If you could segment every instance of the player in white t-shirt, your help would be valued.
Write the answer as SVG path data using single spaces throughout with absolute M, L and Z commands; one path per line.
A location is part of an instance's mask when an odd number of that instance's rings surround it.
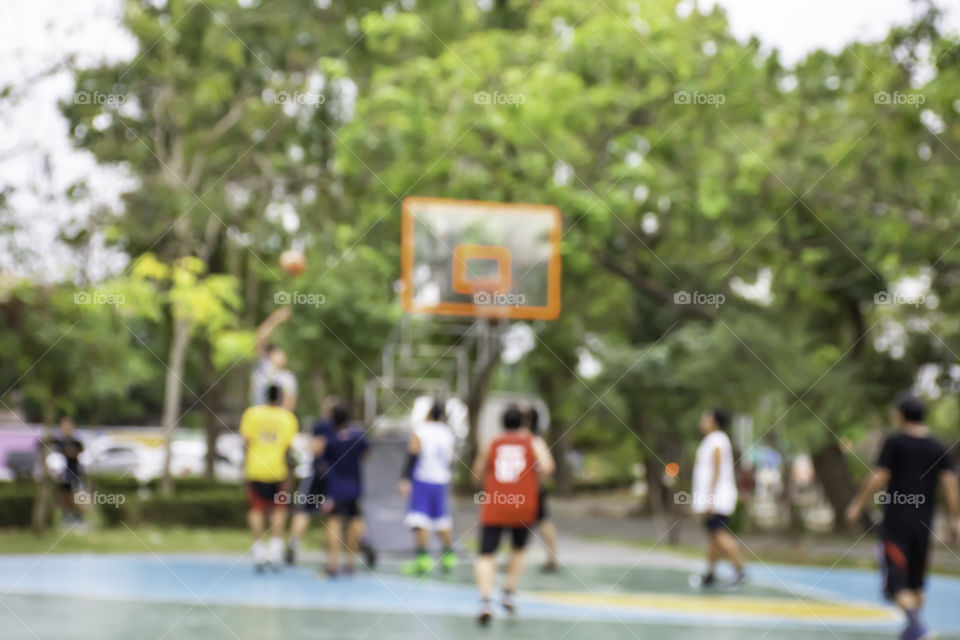
M 415 531 L 416 557 L 410 568 L 412 572 L 422 574 L 428 572 L 433 565 L 427 550 L 428 539 L 431 531 L 438 532 L 444 548 L 441 564 L 444 571 L 452 570 L 457 565 L 457 559 L 452 549 L 453 539 L 453 525 L 448 506 L 448 488 L 452 477 L 451 464 L 454 456 L 455 438 L 453 431 L 444 421 L 444 405 L 438 401 L 432 405 L 425 422 L 415 426 L 408 447 L 408 456 L 403 476 L 399 484 L 400 494 L 410 498 L 405 523 Z
M 708 564 L 705 573 L 691 579 L 692 585 L 704 587 L 715 584 L 714 569 L 721 556 L 726 556 L 734 566 L 736 573 L 726 586 L 737 586 L 747 581 L 738 542 L 729 529 L 729 519 L 736 509 L 738 495 L 736 483 L 732 445 L 726 431 L 729 424 L 729 415 L 722 409 L 715 408 L 704 411 L 701 415 L 699 425 L 704 437 L 697 449 L 693 473 L 691 504 L 693 512 L 701 516 L 707 531 Z

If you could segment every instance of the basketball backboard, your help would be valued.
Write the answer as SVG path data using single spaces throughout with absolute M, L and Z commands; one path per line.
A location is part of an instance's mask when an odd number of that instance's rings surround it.
M 404 200 L 402 214 L 402 300 L 404 311 L 414 313 L 551 320 L 559 315 L 561 270 L 560 247 L 562 220 L 559 210 L 552 206 L 412 197 Z

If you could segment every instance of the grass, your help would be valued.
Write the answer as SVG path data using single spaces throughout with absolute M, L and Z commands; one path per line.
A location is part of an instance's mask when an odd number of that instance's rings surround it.
M 82 532 L 63 529 L 51 529 L 39 536 L 25 529 L 0 529 L 0 548 L 5 553 L 22 554 L 71 553 L 115 553 L 242 552 L 250 547 L 250 534 L 243 529 L 194 529 L 144 526 L 133 528 L 123 527 Z

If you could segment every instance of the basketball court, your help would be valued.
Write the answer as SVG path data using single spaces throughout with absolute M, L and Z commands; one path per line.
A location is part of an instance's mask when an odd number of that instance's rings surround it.
M 475 626 L 477 598 L 469 563 L 463 563 L 453 574 L 412 578 L 400 573 L 400 558 L 387 558 L 376 572 L 331 580 L 316 576 L 314 563 L 269 575 L 254 575 L 249 557 L 182 555 L 80 555 L 6 556 L 0 559 L 0 622 L 6 639 L 95 638 L 106 640 L 139 637 L 166 638 L 394 638 L 417 637 L 617 638 L 712 639 L 719 640 L 895 637 L 900 615 L 879 599 L 876 573 L 858 570 L 752 565 L 753 584 L 735 592 L 700 593 L 688 587 L 686 569 L 648 565 L 644 550 L 626 550 L 621 565 L 569 564 L 556 576 L 527 571 L 516 619 L 499 615 L 488 630 Z M 960 618 L 953 614 L 960 595 L 960 579 L 934 576 L 928 613 L 931 626 L 939 630 L 942 638 L 960 638 Z

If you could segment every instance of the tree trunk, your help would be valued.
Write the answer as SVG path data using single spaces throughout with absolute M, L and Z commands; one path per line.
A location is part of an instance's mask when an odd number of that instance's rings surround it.
M 217 450 L 217 443 L 220 430 L 217 417 L 213 410 L 208 407 L 205 413 L 204 427 L 206 446 L 204 470 L 205 477 L 209 480 L 215 479 L 215 466 Z
M 172 444 L 181 408 L 182 388 L 182 380 L 184 371 L 186 350 L 189 344 L 190 324 L 187 319 L 174 317 L 167 367 L 162 418 L 162 426 L 165 440 L 164 463 L 161 490 L 164 495 L 172 495 L 173 485 L 170 468 L 172 451 Z
M 664 488 L 662 480 L 663 467 L 660 462 L 654 455 L 647 455 L 644 461 L 645 472 L 645 476 L 647 487 L 647 505 L 650 515 L 654 517 L 658 517 L 665 514 L 666 506 L 664 498 Z
M 834 529 L 839 530 L 846 527 L 844 513 L 847 506 L 853 498 L 856 492 L 856 485 L 848 466 L 846 458 L 837 440 L 832 438 L 827 444 L 814 453 L 812 457 L 815 473 L 834 512 Z
M 310 380 L 314 397 L 315 407 L 315 415 L 319 417 L 323 417 L 323 403 L 326 397 L 326 381 L 323 372 L 320 368 L 315 368 L 311 371 Z
M 554 474 L 555 490 L 558 495 L 565 496 L 572 495 L 574 489 L 573 474 L 569 459 L 571 430 L 560 425 L 555 425 L 551 428 L 554 435 L 551 443 L 556 466 Z

